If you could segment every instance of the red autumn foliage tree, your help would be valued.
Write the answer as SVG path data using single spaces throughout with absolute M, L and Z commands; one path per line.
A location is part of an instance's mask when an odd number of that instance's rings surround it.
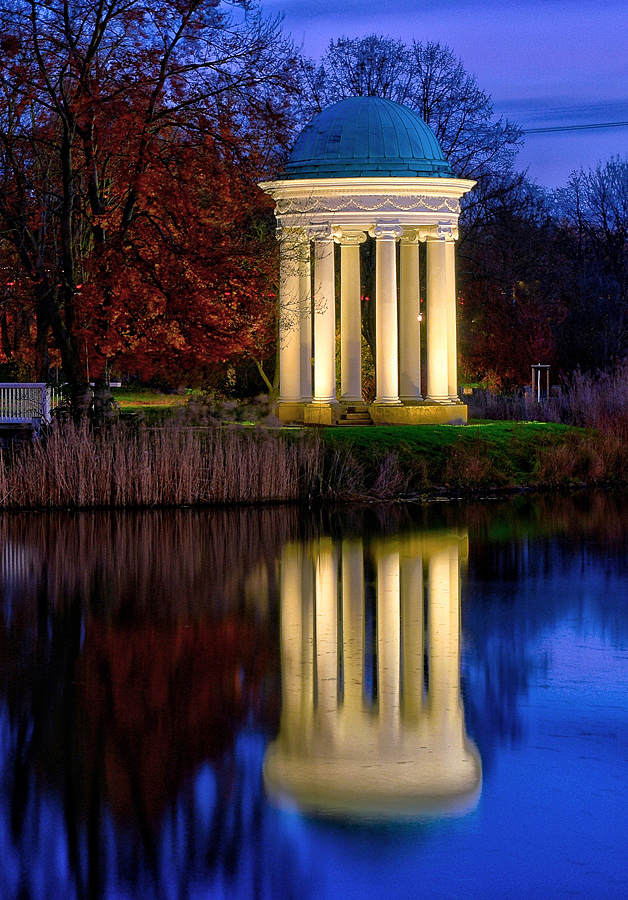
M 101 251 L 90 256 L 85 263 L 76 333 L 88 353 L 91 371 L 101 372 L 105 365 L 135 372 L 144 379 L 155 377 L 167 382 L 204 380 L 215 365 L 256 352 L 260 342 L 267 347 L 275 335 L 275 302 L 268 289 L 276 280 L 276 253 L 268 203 L 238 162 L 218 152 L 213 140 L 208 139 L 200 146 L 179 146 L 176 159 L 156 160 L 141 186 L 142 213 L 121 240 L 110 240 Z
M 268 282 L 272 268 L 263 227 L 265 208 L 253 183 L 272 172 L 289 133 L 293 62 L 292 47 L 282 38 L 277 21 L 264 20 L 254 0 L 236 0 L 228 6 L 217 0 L 165 0 L 158 5 L 133 0 L 0 0 L 0 248 L 3 270 L 28 287 L 23 305 L 38 367 L 45 374 L 51 350 L 58 352 L 77 410 L 86 404 L 86 354 L 91 353 L 93 376 L 108 361 L 124 360 L 146 375 L 171 370 L 174 364 L 189 374 L 245 351 L 272 329 Z
M 149 627 L 117 629 L 103 628 L 96 622 L 88 630 L 80 665 L 88 748 L 87 759 L 96 762 L 101 754 L 109 803 L 115 816 L 126 818 L 146 816 L 149 822 L 159 821 L 167 802 L 175 800 L 189 771 L 206 758 L 219 758 L 229 747 L 247 715 L 275 726 L 272 705 L 264 695 L 264 682 L 277 675 L 267 633 L 248 623 L 232 619 L 222 623 L 179 624 L 173 629 L 159 631 Z

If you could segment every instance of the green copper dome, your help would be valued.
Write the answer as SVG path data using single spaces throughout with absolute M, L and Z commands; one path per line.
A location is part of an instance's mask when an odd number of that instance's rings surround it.
M 304 128 L 297 138 L 282 177 L 288 179 L 366 177 L 374 176 L 391 177 L 414 177 L 418 176 L 456 178 L 445 158 L 437 139 L 426 123 L 413 111 L 390 100 L 372 97 L 354 97 L 342 100 L 321 112 Z

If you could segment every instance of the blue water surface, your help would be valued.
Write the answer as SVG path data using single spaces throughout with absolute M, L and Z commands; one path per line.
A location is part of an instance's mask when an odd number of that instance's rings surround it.
M 332 900 L 412 900 L 420 898 L 601 898 L 623 900 L 628 894 L 628 505 L 624 496 L 594 494 L 421 507 L 314 514 L 296 510 L 13 516 L 0 519 L 0 895 L 7 900 L 62 898 L 227 900 Z M 459 686 L 466 736 L 481 760 L 481 791 L 463 814 L 368 817 L 330 811 L 313 815 L 287 794 L 280 803 L 264 788 L 263 767 L 268 749 L 282 732 L 282 691 L 285 687 L 285 548 L 297 548 L 300 559 L 329 546 L 342 583 L 342 541 L 361 540 L 368 559 L 397 546 L 439 546 L 456 534 L 461 624 Z M 376 706 L 378 686 L 367 681 Z

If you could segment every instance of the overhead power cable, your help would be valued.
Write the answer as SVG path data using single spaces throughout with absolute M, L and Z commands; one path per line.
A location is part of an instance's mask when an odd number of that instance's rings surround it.
M 628 126 L 628 121 L 623 121 L 619 122 L 614 122 L 598 123 L 575 125 L 561 126 L 552 126 L 536 128 L 523 129 L 524 134 L 534 134 L 564 132 L 579 131 L 607 128 L 625 127 Z

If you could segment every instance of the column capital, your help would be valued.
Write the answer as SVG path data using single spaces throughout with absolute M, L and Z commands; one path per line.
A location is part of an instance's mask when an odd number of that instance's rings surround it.
M 342 227 L 335 228 L 336 234 L 336 240 L 340 245 L 345 246 L 359 245 L 365 242 L 367 238 L 366 230 L 357 229 L 353 229 Z
M 312 224 L 307 227 L 307 235 L 309 240 L 321 243 L 334 241 L 337 235 L 337 229 L 329 223 L 324 223 L 320 224 Z
M 405 245 L 408 244 L 418 244 L 421 240 L 419 229 L 413 228 L 408 229 L 404 229 L 402 235 L 400 239 L 400 243 Z
M 394 221 L 390 222 L 376 222 L 369 230 L 369 234 L 376 239 L 391 240 L 398 240 L 403 234 L 403 227 L 397 222 Z
M 436 225 L 423 226 L 418 229 L 419 240 L 424 241 L 442 241 L 453 242 L 457 240 L 459 232 L 457 225 L 453 225 L 449 223 L 440 223 Z

